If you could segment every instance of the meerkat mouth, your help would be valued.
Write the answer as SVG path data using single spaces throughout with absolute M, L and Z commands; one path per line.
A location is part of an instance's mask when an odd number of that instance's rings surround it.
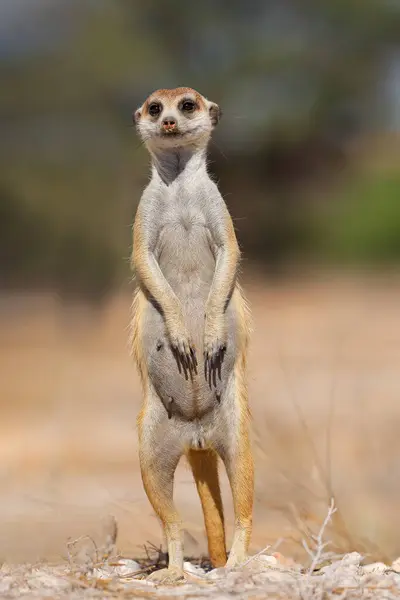
M 178 130 L 172 129 L 174 130 L 162 130 L 161 132 L 161 136 L 164 137 L 177 137 L 186 135 Z
M 161 130 L 159 133 L 160 137 L 164 138 L 171 137 L 176 137 L 181 138 L 197 134 L 200 128 L 196 127 L 188 131 L 182 131 L 174 129 L 170 130 Z

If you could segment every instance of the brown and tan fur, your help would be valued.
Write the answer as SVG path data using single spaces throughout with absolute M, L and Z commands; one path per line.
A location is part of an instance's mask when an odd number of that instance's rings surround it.
M 230 215 L 216 187 L 207 174 L 205 156 L 209 137 L 220 116 L 219 108 L 190 87 L 155 91 L 135 114 L 137 128 L 152 157 L 152 178 L 142 197 L 134 222 L 132 263 L 138 282 L 133 304 L 132 330 L 132 350 L 140 375 L 143 391 L 143 405 L 138 417 L 139 451 L 143 483 L 149 499 L 164 528 L 168 544 L 169 566 L 167 571 L 154 573 L 152 579 L 174 581 L 183 577 L 183 549 L 181 521 L 174 505 L 172 495 L 174 471 L 182 454 L 186 456 L 192 470 L 203 509 L 211 563 L 216 567 L 225 565 L 227 560 L 223 511 L 218 476 L 218 455 L 223 459 L 231 485 L 235 514 L 235 534 L 227 565 L 232 567 L 246 559 L 251 534 L 253 498 L 253 464 L 249 433 L 250 420 L 246 380 L 246 359 L 250 327 L 249 311 L 237 278 L 240 253 Z

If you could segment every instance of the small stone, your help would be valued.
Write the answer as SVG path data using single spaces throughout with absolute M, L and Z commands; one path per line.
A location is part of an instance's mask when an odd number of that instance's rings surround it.
M 342 566 L 348 566 L 352 565 L 359 566 L 363 558 L 362 555 L 357 552 L 354 552 L 344 555 L 340 562 Z
M 11 588 L 13 581 L 15 581 L 13 577 L 11 576 L 5 576 L 0 579 L 0 593 L 3 594 L 7 593 Z
M 400 573 L 400 557 L 398 557 L 392 562 L 391 569 L 397 572 L 398 573 Z
M 380 574 L 385 573 L 388 571 L 389 567 L 383 563 L 381 562 L 377 562 L 366 565 L 365 564 L 362 568 L 363 573 L 366 574 L 375 573 Z
M 93 572 L 93 577 L 97 579 L 109 579 L 115 577 L 124 577 L 135 576 L 135 572 L 136 573 L 141 570 L 140 564 L 131 559 L 120 558 L 120 559 L 113 561 L 107 562 L 103 565 L 94 569 Z
M 219 567 L 221 568 L 216 568 L 212 570 L 208 573 L 206 575 L 207 578 L 213 580 L 222 578 L 226 577 L 228 573 L 228 569 L 225 567 Z
M 274 566 L 278 563 L 278 559 L 276 556 L 272 555 L 261 554 L 256 558 L 255 559 L 266 563 L 270 565 Z
M 205 576 L 205 571 L 200 566 L 192 564 L 191 562 L 184 562 L 183 566 L 184 570 L 185 571 L 196 576 L 203 577 Z
M 141 570 L 140 564 L 134 560 L 121 558 L 115 563 L 110 563 L 113 565 L 115 564 L 114 568 L 117 575 L 122 576 L 126 576 L 130 574 L 134 575 L 136 572 Z
M 331 576 L 339 572 L 348 572 L 356 574 L 360 567 L 360 563 L 363 557 L 357 552 L 353 552 L 345 555 L 342 558 L 322 567 L 319 572 L 322 574 Z

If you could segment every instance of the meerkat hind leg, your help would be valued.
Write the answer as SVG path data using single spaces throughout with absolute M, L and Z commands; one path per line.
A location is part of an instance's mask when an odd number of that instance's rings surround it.
M 183 569 L 183 534 L 181 520 L 173 502 L 173 487 L 174 475 L 177 465 L 182 454 L 179 443 L 168 443 L 165 436 L 157 426 L 146 426 L 146 414 L 139 425 L 140 450 L 139 448 L 141 473 L 145 491 L 152 506 L 162 524 L 167 541 L 169 560 L 168 568 L 155 571 L 147 579 L 165 583 L 174 583 L 184 578 Z

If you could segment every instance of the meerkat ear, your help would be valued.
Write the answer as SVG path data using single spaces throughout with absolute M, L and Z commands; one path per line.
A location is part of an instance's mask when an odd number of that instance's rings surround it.
M 139 107 L 132 115 L 132 119 L 134 124 L 137 124 L 140 119 L 141 115 L 141 110 Z
M 222 112 L 220 108 L 216 103 L 210 102 L 209 103 L 209 113 L 211 118 L 211 122 L 213 126 L 216 126 L 219 122 L 222 116 Z

